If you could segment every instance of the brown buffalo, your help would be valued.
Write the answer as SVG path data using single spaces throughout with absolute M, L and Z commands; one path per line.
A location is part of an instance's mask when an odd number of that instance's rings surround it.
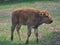
M 11 40 L 13 40 L 13 33 L 16 26 L 17 28 L 17 30 L 19 38 L 20 40 L 20 35 L 19 30 L 21 27 L 21 25 L 27 25 L 28 30 L 27 35 L 26 45 L 29 41 L 29 38 L 31 34 L 31 29 L 34 28 L 34 32 L 36 37 L 37 44 L 38 42 L 38 26 L 44 23 L 49 24 L 53 23 L 52 22 L 52 19 L 48 11 L 40 10 L 32 8 L 17 8 L 19 9 L 15 9 L 12 13 L 12 20 L 11 33 Z

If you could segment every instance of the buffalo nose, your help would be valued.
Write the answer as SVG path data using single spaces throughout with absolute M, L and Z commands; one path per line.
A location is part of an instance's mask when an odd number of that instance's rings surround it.
M 52 23 L 53 21 L 54 20 L 49 21 Z

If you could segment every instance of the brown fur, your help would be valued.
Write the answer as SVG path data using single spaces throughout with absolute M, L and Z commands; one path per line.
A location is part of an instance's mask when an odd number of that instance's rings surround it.
M 29 42 L 29 38 L 31 34 L 31 28 L 34 28 L 36 39 L 38 43 L 38 26 L 44 23 L 50 24 L 52 21 L 52 19 L 48 11 L 40 10 L 32 8 L 17 8 L 19 9 L 15 9 L 12 13 L 12 21 L 11 34 L 11 40 L 13 40 L 13 33 L 16 26 L 17 26 L 17 30 L 19 37 L 20 40 L 19 28 L 20 30 L 21 25 L 27 25 L 28 29 L 28 33 L 27 36 L 28 34 L 26 42 L 27 44 Z

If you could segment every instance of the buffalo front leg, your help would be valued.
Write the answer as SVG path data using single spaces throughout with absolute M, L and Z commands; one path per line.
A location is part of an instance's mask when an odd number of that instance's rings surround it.
M 29 42 L 29 38 L 31 34 L 31 31 L 32 27 L 28 26 L 27 38 L 26 43 L 27 45 Z
M 35 38 L 36 36 L 36 41 L 38 44 L 38 28 L 34 28 Z

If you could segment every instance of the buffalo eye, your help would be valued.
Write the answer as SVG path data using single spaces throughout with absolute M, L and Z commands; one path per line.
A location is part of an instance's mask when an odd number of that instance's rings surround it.
M 39 14 L 39 16 L 43 16 L 43 14 Z
M 44 16 L 47 17 L 49 16 Z

